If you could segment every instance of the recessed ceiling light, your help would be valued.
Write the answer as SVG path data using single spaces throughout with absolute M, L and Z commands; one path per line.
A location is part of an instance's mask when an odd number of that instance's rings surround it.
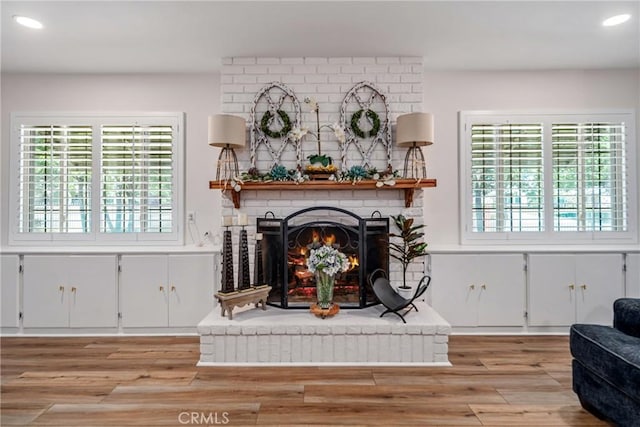
M 623 14 L 619 15 L 613 16 L 603 21 L 602 24 L 604 26 L 615 26 L 623 23 L 629 20 L 631 16 L 630 14 Z
M 36 29 L 42 29 L 44 25 L 40 22 L 34 19 L 28 17 L 16 15 L 12 18 L 19 24 L 29 28 Z

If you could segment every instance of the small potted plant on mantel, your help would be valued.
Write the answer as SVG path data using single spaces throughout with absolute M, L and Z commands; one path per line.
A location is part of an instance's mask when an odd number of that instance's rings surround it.
M 319 106 L 317 101 L 313 98 L 306 97 L 304 102 L 310 105 L 310 113 L 315 113 L 316 117 L 316 131 L 315 133 L 306 128 L 294 128 L 290 133 L 291 138 L 297 141 L 301 141 L 304 136 L 308 134 L 316 138 L 317 144 L 317 153 L 307 156 L 310 164 L 305 167 L 304 172 L 308 174 L 313 179 L 328 179 L 336 173 L 338 169 L 333 163 L 332 157 L 322 153 L 321 142 L 321 132 L 325 127 L 333 132 L 339 144 L 343 144 L 346 140 L 345 130 L 337 123 L 320 125 L 319 114 Z
M 414 218 L 405 218 L 402 214 L 395 216 L 391 216 L 396 226 L 399 230 L 401 234 L 390 233 L 390 237 L 395 237 L 400 239 L 401 243 L 390 242 L 390 247 L 391 251 L 390 256 L 396 259 L 402 264 L 403 270 L 403 280 L 402 285 L 398 287 L 398 293 L 405 298 L 409 298 L 413 296 L 413 288 L 407 285 L 406 275 L 409 264 L 415 259 L 427 255 L 426 249 L 429 244 L 419 241 L 425 233 L 418 231 L 425 227 L 423 224 L 414 226 Z

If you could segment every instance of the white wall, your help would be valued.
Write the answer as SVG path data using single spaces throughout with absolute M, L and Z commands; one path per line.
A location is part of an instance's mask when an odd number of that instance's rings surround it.
M 2 133 L 0 179 L 1 226 L 2 234 L 0 242 L 3 246 L 7 244 L 9 175 L 10 113 L 17 111 L 174 111 L 185 112 L 186 192 L 186 211 L 196 211 L 197 225 L 203 235 L 206 230 L 216 231 L 219 223 L 220 201 L 219 191 L 208 190 L 208 181 L 215 178 L 215 163 L 219 150 L 207 145 L 207 115 L 220 112 L 220 76 L 213 74 L 168 75 L 159 74 L 103 75 L 89 75 L 1 74 L 2 109 Z M 186 244 L 192 243 L 187 232 L 185 239 Z
M 427 173 L 430 178 L 437 178 L 438 186 L 434 189 L 426 189 L 424 206 L 428 240 L 432 248 L 459 244 L 458 153 L 458 111 L 465 110 L 585 109 L 608 108 L 636 108 L 636 127 L 640 127 L 640 69 L 627 70 L 597 70 L 514 72 L 471 72 L 431 71 L 425 72 L 423 111 L 434 112 L 435 124 L 435 144 L 423 148 L 428 167 Z M 640 129 L 636 129 L 636 135 L 640 135 Z M 635 150 L 640 157 L 640 149 Z
M 438 188 L 425 190 L 425 222 L 428 226 L 426 235 L 431 247 L 457 245 L 459 241 L 457 112 L 461 110 L 478 109 L 529 109 L 634 108 L 640 112 L 640 69 L 628 70 L 549 71 L 531 72 L 469 72 L 429 71 L 424 74 L 424 111 L 434 112 L 436 120 L 436 144 L 424 148 L 428 166 L 428 176 L 438 179 Z M 208 189 L 208 181 L 216 176 L 214 166 L 218 151 L 207 145 L 207 115 L 220 112 L 220 77 L 216 75 L 13 75 L 2 74 L 1 78 L 2 108 L 2 151 L 0 173 L 2 245 L 6 245 L 9 149 L 9 119 L 11 111 L 46 110 L 101 110 L 105 111 L 128 110 L 183 111 L 187 113 L 186 156 L 186 209 L 196 211 L 198 225 L 203 232 L 210 228 L 215 232 L 219 223 L 220 193 Z

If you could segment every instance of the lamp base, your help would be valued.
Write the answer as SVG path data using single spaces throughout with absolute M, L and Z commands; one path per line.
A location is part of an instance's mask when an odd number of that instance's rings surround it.
M 404 174 L 405 178 L 423 179 L 427 177 L 426 172 L 426 163 L 421 148 L 414 143 L 414 145 L 408 149 L 405 159 L 404 164 Z
M 223 147 L 220 153 L 217 164 L 216 171 L 216 180 L 221 181 L 228 181 L 239 175 L 238 163 L 236 155 L 234 150 L 228 145 Z

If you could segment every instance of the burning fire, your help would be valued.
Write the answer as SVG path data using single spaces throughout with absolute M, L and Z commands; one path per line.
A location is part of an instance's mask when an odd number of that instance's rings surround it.
M 303 266 L 306 262 L 306 258 L 310 249 L 318 248 L 322 245 L 333 246 L 336 244 L 336 238 L 335 234 L 329 234 L 323 238 L 317 230 L 312 230 L 312 237 L 309 245 L 298 248 L 290 257 L 289 264 Z M 347 255 L 350 266 L 347 271 L 351 271 L 359 267 L 359 258 L 355 255 Z M 306 270 L 302 275 L 297 272 L 294 274 L 300 279 L 307 279 Z
M 333 246 L 334 245 L 336 240 L 335 235 L 331 234 L 332 235 L 327 236 L 324 240 L 325 245 L 329 246 Z
M 354 269 L 359 266 L 359 261 L 357 256 L 353 255 L 354 256 L 350 255 L 348 257 L 349 264 L 350 262 L 350 267 L 348 271 L 350 271 Z
M 322 243 L 325 245 L 329 246 L 333 246 L 336 242 L 336 238 L 334 234 L 330 234 L 323 239 Z M 315 230 L 313 230 L 312 233 L 312 244 L 317 245 L 321 241 L 319 233 Z

